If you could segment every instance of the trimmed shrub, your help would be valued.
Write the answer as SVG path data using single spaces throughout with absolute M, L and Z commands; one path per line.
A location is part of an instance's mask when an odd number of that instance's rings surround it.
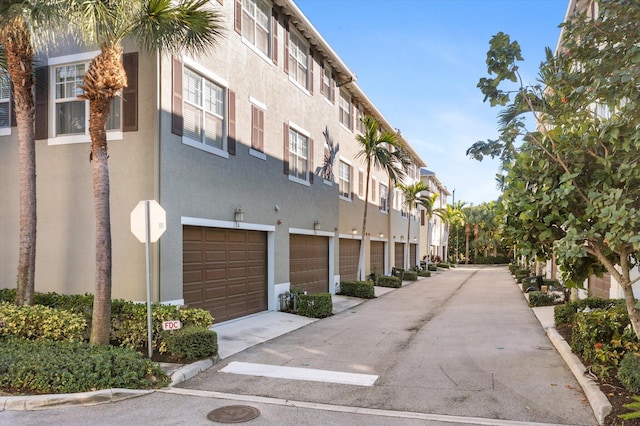
M 474 260 L 475 265 L 476 264 L 508 264 L 511 259 L 509 257 L 503 256 L 477 256 Z
M 209 357 L 215 355 L 218 349 L 217 333 L 205 327 L 189 326 L 174 331 L 164 332 L 163 340 L 167 342 L 167 351 L 174 356 L 182 360 L 194 360 Z
M 556 325 L 572 324 L 576 313 L 583 310 L 588 307 L 591 309 L 602 309 L 610 307 L 624 306 L 624 299 L 606 299 L 592 297 L 566 303 L 561 305 L 557 305 L 554 309 L 554 319 Z
M 116 317 L 112 317 L 111 339 L 121 346 L 137 350 L 143 350 L 147 345 L 147 309 L 146 304 L 142 304 L 130 302 L 126 302 L 119 308 L 121 313 Z M 181 309 L 173 305 L 152 304 L 153 349 L 162 354 L 167 352 L 167 343 L 163 337 L 162 322 L 170 320 L 181 320 L 183 327 L 194 326 L 207 328 L 213 324 L 213 318 L 209 312 L 202 309 L 185 308 Z
M 437 266 L 438 267 L 445 269 L 450 269 L 451 265 L 448 263 L 438 263 Z
M 416 271 L 415 271 L 409 270 L 411 271 L 405 271 L 403 277 L 404 280 L 411 281 L 415 281 L 418 279 L 418 275 Z
M 332 315 L 333 308 L 331 294 L 329 293 L 315 293 L 317 294 L 305 295 L 303 294 L 299 296 L 299 304 L 297 313 L 300 315 L 313 318 L 324 318 Z
M 370 299 L 375 298 L 374 282 L 370 281 L 347 280 L 340 283 L 340 292 L 339 294 L 347 296 L 357 297 L 365 299 Z
M 418 271 L 418 276 L 423 277 L 431 277 L 431 271 L 428 270 Z
M 600 309 L 588 313 L 580 312 L 575 314 L 574 326 L 572 330 L 572 338 L 571 345 L 572 351 L 581 354 L 584 359 L 588 362 L 598 362 L 597 354 L 597 350 L 611 343 L 613 339 L 619 339 L 624 335 L 626 340 L 635 341 L 628 329 L 630 323 L 627 311 L 622 307 L 614 307 L 605 311 Z
M 81 341 L 87 326 L 86 322 L 82 316 L 69 311 L 51 308 L 42 305 L 20 306 L 7 302 L 0 302 L 0 339 L 6 339 L 10 337 L 16 337 L 26 339 L 41 339 L 75 341 Z
M 94 346 L 83 342 L 12 339 L 0 342 L 0 388 L 15 393 L 39 394 L 56 393 L 70 393 L 112 388 L 145 389 L 163 387 L 170 381 L 158 365 L 142 357 L 138 352 L 125 348 L 98 345 Z
M 379 277 L 377 285 L 382 287 L 399 288 L 402 286 L 402 282 L 401 282 L 400 278 L 393 276 L 383 276 Z
M 624 356 L 619 366 L 617 377 L 627 390 L 635 394 L 640 393 L 640 353 L 636 352 L 627 352 Z
M 431 262 L 427 267 L 428 271 L 434 272 L 437 271 L 437 266 L 435 264 L 431 264 Z
M 533 307 L 544 306 L 552 306 L 555 302 L 555 297 L 544 292 L 540 291 L 532 291 L 528 293 L 529 297 L 529 306 Z
M 16 296 L 17 292 L 15 288 L 4 288 L 0 289 L 0 302 L 4 302 L 15 303 Z

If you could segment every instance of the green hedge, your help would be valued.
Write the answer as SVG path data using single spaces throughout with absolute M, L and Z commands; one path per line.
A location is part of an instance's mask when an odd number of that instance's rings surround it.
M 437 266 L 438 267 L 445 269 L 450 269 L 451 267 L 452 266 L 448 263 L 438 263 Z
M 377 285 L 382 287 L 399 288 L 402 286 L 402 282 L 399 277 L 391 276 L 380 276 Z
M 431 271 L 427 270 L 423 270 L 418 272 L 418 276 L 423 277 L 431 277 Z
M 597 363 L 601 361 L 597 357 L 598 353 L 596 344 L 603 345 L 609 345 L 614 338 L 618 339 L 622 338 L 626 341 L 635 341 L 635 334 L 629 328 L 630 322 L 625 306 L 618 306 L 607 309 L 599 309 L 588 313 L 580 312 L 575 314 L 574 325 L 572 329 L 572 338 L 571 345 L 572 351 L 581 354 L 584 359 L 588 362 L 593 362 Z
M 404 272 L 403 279 L 409 281 L 415 281 L 418 279 L 418 275 L 416 271 L 410 270 Z
M 347 296 L 357 297 L 365 299 L 370 299 L 375 298 L 375 294 L 374 283 L 371 281 L 348 280 L 340 282 L 340 290 L 339 294 Z
M 209 357 L 217 354 L 218 348 L 217 333 L 205 327 L 192 326 L 188 326 L 174 331 L 165 331 L 163 334 L 163 339 L 167 344 L 167 351 L 174 356 L 181 360 L 194 360 Z
M 300 315 L 313 318 L 324 318 L 332 315 L 332 299 L 330 293 L 315 293 L 317 294 L 305 295 L 303 294 L 299 296 L 299 304 L 297 313 Z
M 119 315 L 112 318 L 111 338 L 116 344 L 138 350 L 143 350 L 147 345 L 147 305 L 129 302 L 121 306 Z M 162 331 L 162 322 L 172 320 L 180 320 L 183 327 L 193 326 L 207 328 L 213 324 L 213 318 L 209 312 L 202 309 L 180 309 L 173 305 L 152 304 L 153 349 L 162 354 L 168 351 L 167 343 L 164 339 L 165 335 Z
M 80 341 L 86 337 L 87 324 L 82 315 L 65 310 L 50 308 L 42 305 L 26 306 L 18 306 L 9 302 L 0 302 L 0 339 L 7 339 L 11 337 L 16 337 L 26 339 L 38 339 Z
M 640 394 L 640 353 L 636 352 L 627 352 L 620 363 L 617 376 L 620 381 L 629 392 L 636 394 Z
M 144 358 L 138 353 L 130 349 L 108 346 L 93 346 L 83 342 L 39 340 L 11 339 L 0 341 L 0 388 L 13 393 L 39 394 L 84 392 L 99 389 L 118 388 L 141 389 L 165 387 L 170 381 L 158 365 Z
M 544 292 L 540 291 L 532 291 L 528 293 L 529 301 L 529 305 L 532 307 L 545 306 L 549 306 L 554 305 L 555 301 L 555 297 Z
M 615 306 L 624 306 L 624 299 L 606 299 L 591 297 L 590 298 L 580 299 L 576 301 L 568 302 L 554 307 L 554 319 L 556 326 L 570 324 L 574 322 L 575 314 L 579 311 L 583 311 L 587 306 L 591 309 L 602 309 Z
M 474 260 L 475 265 L 476 264 L 508 264 L 511 259 L 512 258 L 510 258 L 506 256 L 477 256 Z

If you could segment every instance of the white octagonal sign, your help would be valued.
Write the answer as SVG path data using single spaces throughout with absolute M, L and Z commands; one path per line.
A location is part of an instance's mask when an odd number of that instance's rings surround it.
M 150 242 L 156 242 L 164 232 L 166 228 L 166 211 L 154 200 L 143 200 L 138 203 L 131 213 L 131 232 L 137 237 L 140 242 L 145 243 L 146 241 L 146 206 L 148 202 L 149 216 L 149 238 Z

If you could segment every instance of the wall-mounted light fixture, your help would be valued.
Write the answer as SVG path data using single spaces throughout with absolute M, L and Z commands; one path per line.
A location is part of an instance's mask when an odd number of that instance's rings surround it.
M 313 224 L 313 228 L 314 230 L 318 230 L 320 227 L 320 222 L 319 220 L 315 220 Z
M 352 234 L 355 235 L 357 234 L 357 230 L 356 227 L 352 227 Z
M 381 231 L 379 234 L 379 238 L 383 238 L 384 236 L 384 235 Z
M 403 235 L 400 237 L 401 241 L 404 241 L 405 239 L 404 235 Z
M 244 213 L 241 207 L 239 205 L 235 210 L 234 214 L 234 218 L 235 222 L 243 222 L 244 220 Z

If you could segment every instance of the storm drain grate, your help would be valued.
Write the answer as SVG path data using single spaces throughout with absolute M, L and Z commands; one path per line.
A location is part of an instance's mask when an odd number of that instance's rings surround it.
M 253 407 L 245 405 L 232 405 L 228 406 L 223 406 L 212 411 L 207 415 L 207 419 L 213 422 L 232 424 L 233 423 L 244 423 L 257 418 L 260 414 L 259 410 Z

